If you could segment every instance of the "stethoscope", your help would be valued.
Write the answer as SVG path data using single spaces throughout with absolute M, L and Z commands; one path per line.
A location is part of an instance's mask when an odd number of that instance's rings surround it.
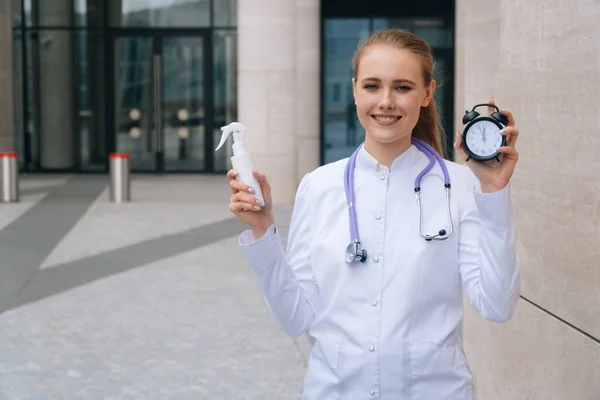
M 418 209 L 418 234 L 427 241 L 438 240 L 444 240 L 451 236 L 453 232 L 453 225 L 451 212 L 450 193 L 451 185 L 448 170 L 441 156 L 430 146 L 424 142 L 415 138 L 411 138 L 411 143 L 428 157 L 429 161 L 428 165 L 419 173 L 415 180 L 414 188 Z M 421 180 L 433 167 L 436 161 L 437 161 L 441 168 L 444 176 L 444 186 L 446 189 L 446 203 L 447 213 L 450 224 L 450 231 L 448 235 L 445 229 L 441 229 L 437 234 L 433 235 L 423 234 L 421 227 L 422 221 L 421 217 L 420 186 Z M 348 161 L 345 170 L 344 183 L 349 214 L 351 241 L 346 250 L 346 262 L 351 263 L 356 261 L 365 262 L 367 258 L 367 251 L 360 248 L 355 202 L 354 181 L 353 177 L 357 156 L 363 145 L 361 144 L 354 152 Z

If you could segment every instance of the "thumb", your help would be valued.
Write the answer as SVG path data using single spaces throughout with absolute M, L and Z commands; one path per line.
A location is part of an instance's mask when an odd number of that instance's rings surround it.
M 455 149 L 456 149 L 459 156 L 462 160 L 466 160 L 466 153 L 463 148 L 462 143 L 462 134 L 459 130 L 456 133 L 456 139 L 454 145 Z
M 495 106 L 495 100 L 493 96 L 490 96 L 488 99 L 488 104 L 494 104 Z M 488 116 L 491 116 L 492 113 L 496 111 L 495 108 L 491 107 L 488 107 Z

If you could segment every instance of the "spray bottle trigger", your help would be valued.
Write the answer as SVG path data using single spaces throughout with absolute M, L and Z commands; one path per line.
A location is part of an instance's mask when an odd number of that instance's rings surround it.
M 238 122 L 234 122 L 226 126 L 221 127 L 222 132 L 221 140 L 215 151 L 219 150 L 223 145 L 226 141 L 229 135 L 229 134 L 233 133 L 235 142 L 242 140 L 243 134 L 246 130 L 245 126 Z

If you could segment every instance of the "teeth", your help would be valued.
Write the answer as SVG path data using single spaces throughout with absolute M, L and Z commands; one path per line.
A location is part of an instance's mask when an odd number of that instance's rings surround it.
M 399 117 L 387 116 L 375 116 L 375 119 L 382 122 L 393 122 L 397 120 L 398 118 Z

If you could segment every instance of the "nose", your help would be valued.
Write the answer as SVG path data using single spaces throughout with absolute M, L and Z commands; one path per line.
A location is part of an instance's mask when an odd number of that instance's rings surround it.
M 380 100 L 379 104 L 379 108 L 381 109 L 385 109 L 390 110 L 395 108 L 395 105 L 393 97 L 391 91 L 388 90 L 383 92 L 382 97 Z

